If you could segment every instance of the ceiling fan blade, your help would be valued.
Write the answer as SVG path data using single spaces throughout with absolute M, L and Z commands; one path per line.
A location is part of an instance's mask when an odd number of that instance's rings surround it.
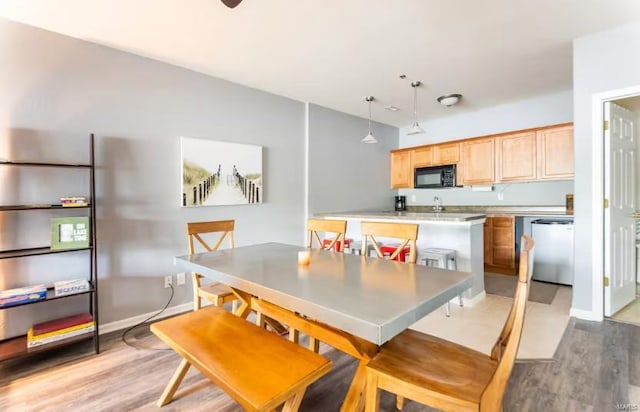
M 232 8 L 233 8 L 240 4 L 242 0 L 222 0 L 222 1 L 227 7 Z

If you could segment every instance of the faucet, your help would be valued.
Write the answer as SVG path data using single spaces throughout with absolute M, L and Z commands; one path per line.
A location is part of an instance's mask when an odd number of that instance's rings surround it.
M 438 196 L 435 196 L 434 199 L 435 206 L 434 204 L 433 209 L 435 212 L 439 212 L 443 210 L 443 208 L 440 203 L 440 200 Z

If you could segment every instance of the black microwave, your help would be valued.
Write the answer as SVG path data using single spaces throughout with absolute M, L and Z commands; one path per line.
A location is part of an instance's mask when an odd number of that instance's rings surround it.
M 416 168 L 414 172 L 414 188 L 445 188 L 456 187 L 456 165 L 441 165 L 443 166 L 424 167 Z

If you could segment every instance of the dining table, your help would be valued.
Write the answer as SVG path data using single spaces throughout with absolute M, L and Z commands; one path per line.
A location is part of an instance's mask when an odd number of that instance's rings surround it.
M 385 343 L 425 316 L 458 296 L 472 285 L 472 274 L 468 272 L 449 270 L 370 257 L 323 250 L 309 250 L 305 247 L 280 243 L 263 243 L 216 251 L 174 257 L 174 263 L 180 270 L 195 272 L 211 280 L 227 285 L 239 299 L 240 304 L 235 313 L 246 318 L 253 310 L 261 317 L 269 317 L 330 346 L 358 359 L 359 363 L 346 396 L 341 406 L 341 411 L 360 411 L 364 408 L 365 367 Z M 298 254 L 305 251 L 309 252 L 308 264 L 299 264 Z

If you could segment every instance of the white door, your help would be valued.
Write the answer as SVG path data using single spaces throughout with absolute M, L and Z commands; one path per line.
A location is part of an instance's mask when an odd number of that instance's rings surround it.
M 608 285 L 605 278 L 604 298 L 605 304 L 605 316 L 611 316 L 635 299 L 635 220 L 633 216 L 635 212 L 635 152 L 637 135 L 635 117 L 632 112 L 607 101 L 604 108 L 605 120 L 609 124 L 604 133 L 604 193 L 609 202 L 609 207 L 604 209 L 605 235 L 604 243 L 605 247 L 604 272 Z

